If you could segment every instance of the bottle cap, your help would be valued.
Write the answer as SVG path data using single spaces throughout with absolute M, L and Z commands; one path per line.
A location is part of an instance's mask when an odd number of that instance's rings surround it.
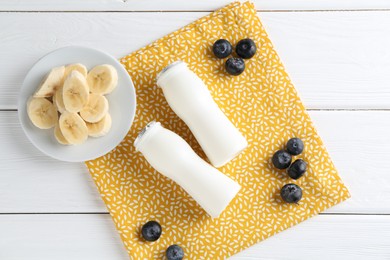
M 153 121 L 149 123 L 139 132 L 139 133 L 134 142 L 134 145 L 137 151 L 138 151 L 138 149 L 142 140 L 144 140 L 152 128 L 153 128 L 158 125 L 162 125 L 161 124 L 160 122 Z
M 163 69 L 161 71 L 157 76 L 156 78 L 157 86 L 162 87 L 160 83 L 161 83 L 163 79 L 168 77 L 168 75 L 169 75 L 176 70 L 185 67 L 187 67 L 187 65 L 185 62 L 178 60 L 180 61 L 176 61 L 170 64 Z

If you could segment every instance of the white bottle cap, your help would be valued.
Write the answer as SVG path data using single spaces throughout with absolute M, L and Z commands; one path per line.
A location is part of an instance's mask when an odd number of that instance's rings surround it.
M 156 128 L 156 126 L 161 126 L 161 123 L 159 122 L 153 121 L 149 123 L 140 131 L 134 142 L 134 145 L 136 149 L 136 151 L 139 151 L 139 148 L 142 144 L 148 137 L 152 131 L 152 130 Z
M 184 62 L 179 60 L 170 64 L 163 69 L 162 70 L 157 76 L 156 78 L 157 86 L 161 87 L 162 89 L 162 84 L 159 84 L 163 81 L 170 77 L 170 75 L 174 74 L 175 73 L 179 70 L 187 68 L 187 64 Z

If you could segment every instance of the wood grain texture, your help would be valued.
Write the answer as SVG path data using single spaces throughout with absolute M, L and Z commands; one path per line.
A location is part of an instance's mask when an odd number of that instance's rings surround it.
M 106 208 L 100 199 L 96 188 L 83 164 L 62 162 L 49 158 L 42 154 L 28 141 L 19 125 L 16 112 L 0 112 L 0 142 L 2 146 L 0 153 L 0 199 L 1 203 L 0 212 L 106 212 Z M 343 180 L 350 189 L 352 198 L 345 202 L 328 210 L 327 213 L 366 213 L 370 214 L 383 213 L 390 213 L 390 174 L 389 176 L 390 166 L 385 163 L 389 154 L 390 140 L 390 112 L 325 112 L 311 111 L 310 113 L 338 169 Z
M 388 85 L 390 81 L 390 47 L 390 26 L 390 16 L 388 12 L 343 12 L 285 13 L 260 13 L 261 18 L 294 83 L 307 107 L 319 109 L 326 108 L 372 108 L 377 109 L 390 108 L 390 93 Z M 16 108 L 17 94 L 25 75 L 36 60 L 47 53 L 60 47 L 71 45 L 83 45 L 101 49 L 119 58 L 207 14 L 202 12 L 190 13 L 39 13 L 1 13 L 0 21 L 0 68 L 0 109 L 9 109 Z
M 27 259 L 32 260 L 66 260 L 70 259 L 75 260 L 123 260 L 128 259 L 124 248 L 119 238 L 109 215 L 91 214 L 93 215 L 0 215 L 0 227 L 2 239 L 0 241 L 0 259 L 15 260 Z M 249 248 L 228 259 L 235 260 L 290 259 L 390 259 L 390 216 L 328 216 L 320 215 L 287 230 Z
M 24 0 L 14 1 L 0 0 L 0 10 L 11 11 L 208 11 L 217 9 L 233 1 L 231 0 L 215 0 L 211 1 L 207 0 L 188 1 L 174 0 L 144 0 L 140 1 L 134 0 L 85 0 L 81 1 L 75 0 L 60 0 L 54 2 L 50 0 Z M 318 0 L 314 1 L 300 0 L 253 0 L 258 10 L 340 10 L 379 9 L 385 9 L 390 8 L 390 3 L 386 0 Z

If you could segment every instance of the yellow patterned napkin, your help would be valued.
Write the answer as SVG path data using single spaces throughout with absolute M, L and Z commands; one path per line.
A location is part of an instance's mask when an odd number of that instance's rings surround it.
M 300 222 L 348 198 L 349 194 L 339 177 L 329 156 L 294 88 L 257 15 L 253 4 L 235 2 L 121 59 L 134 82 L 137 96 L 137 112 L 133 126 L 121 144 L 108 154 L 96 160 L 85 162 L 113 219 L 130 256 L 134 259 L 161 259 L 166 248 L 173 243 L 183 247 L 187 259 L 223 259 Z M 160 121 L 163 126 L 174 131 L 184 138 L 200 156 L 206 158 L 187 126 L 171 110 L 155 81 L 157 73 L 167 65 L 177 60 L 184 60 L 194 72 L 204 80 L 218 105 L 245 136 L 249 143 L 248 148 L 234 160 L 219 169 L 242 185 L 241 191 L 218 219 L 211 219 L 178 185 L 155 171 L 140 153 L 135 152 L 133 142 L 139 131 L 151 120 Z M 228 39 L 233 45 L 243 38 L 252 38 L 258 46 L 257 54 L 251 59 L 246 61 L 246 70 L 239 76 L 235 77 L 225 74 L 224 61 L 214 57 L 211 51 L 212 44 L 219 38 Z M 288 139 L 297 136 L 305 142 L 305 153 L 295 158 L 302 158 L 308 162 L 308 172 L 296 182 L 288 177 L 284 171 L 276 170 L 269 161 L 275 151 L 282 148 Z M 140 227 L 149 220 L 157 220 L 163 226 L 163 234 L 157 242 L 149 243 L 140 240 Z M 303 200 L 297 205 L 283 203 L 279 194 L 281 187 L 290 182 L 296 183 L 303 188 Z

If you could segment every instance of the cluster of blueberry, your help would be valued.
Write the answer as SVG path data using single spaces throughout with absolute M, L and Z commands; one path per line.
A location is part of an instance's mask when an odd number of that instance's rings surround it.
M 274 154 L 272 158 L 272 162 L 275 167 L 279 169 L 287 169 L 288 176 L 295 180 L 299 179 L 305 173 L 307 168 L 307 164 L 304 160 L 300 159 L 295 160 L 292 164 L 292 156 L 301 154 L 304 149 L 304 145 L 301 139 L 297 138 L 293 138 L 288 141 L 286 146 L 286 150 L 279 150 Z M 290 203 L 297 203 L 302 197 L 302 189 L 298 185 L 290 183 L 285 185 L 281 190 L 281 196 L 284 201 Z
M 151 242 L 155 241 L 159 239 L 162 233 L 162 228 L 160 224 L 156 221 L 149 221 L 143 225 L 141 231 L 142 237 L 147 241 Z M 170 245 L 166 250 L 166 254 L 167 260 L 182 260 L 184 257 L 184 252 L 182 248 L 178 245 L 174 244 L 175 245 Z
M 243 59 L 248 59 L 252 58 L 255 54 L 257 49 L 255 44 L 252 39 L 246 38 L 248 39 L 243 39 L 238 42 L 236 46 L 235 52 L 240 57 L 232 57 L 226 60 L 225 67 L 226 71 L 230 74 L 235 76 L 239 75 L 244 71 L 245 67 L 245 63 Z M 214 43 L 213 47 L 213 51 L 214 55 L 218 58 L 223 59 L 227 57 L 232 54 L 232 49 L 233 49 L 231 44 L 228 40 L 224 39 L 219 39 Z

